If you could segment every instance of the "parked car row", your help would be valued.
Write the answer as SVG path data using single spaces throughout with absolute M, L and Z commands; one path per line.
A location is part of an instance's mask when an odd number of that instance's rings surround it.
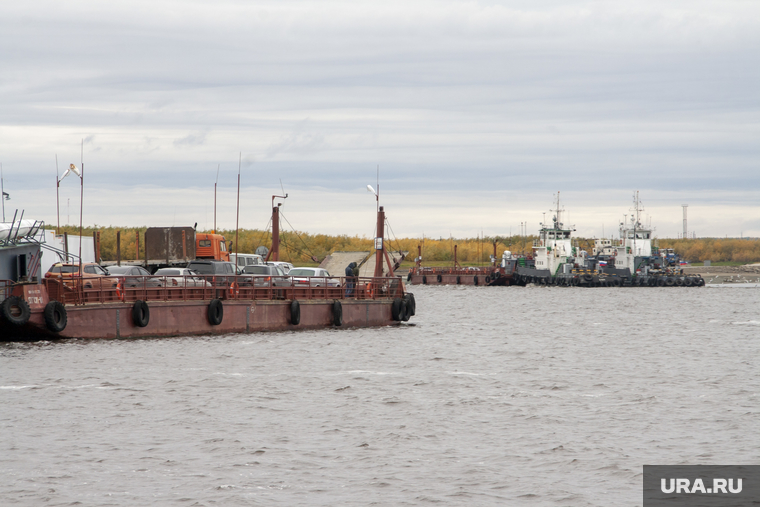
M 110 266 L 105 268 L 95 263 L 85 263 L 82 267 L 82 276 L 85 281 L 84 287 L 89 288 L 101 286 L 111 288 L 119 286 L 126 288 L 191 287 L 206 287 L 236 283 L 240 286 L 265 287 L 269 286 L 282 287 L 290 286 L 303 287 L 341 287 L 341 279 L 332 277 L 326 269 L 309 267 L 295 268 L 288 262 L 272 262 L 248 264 L 242 269 L 232 262 L 213 260 L 195 260 L 189 262 L 186 268 L 160 268 L 153 274 L 140 266 Z M 80 268 L 78 263 L 55 263 L 45 275 L 45 278 L 60 278 L 66 286 L 73 286 L 74 280 L 79 277 Z M 240 256 L 237 261 L 246 260 Z

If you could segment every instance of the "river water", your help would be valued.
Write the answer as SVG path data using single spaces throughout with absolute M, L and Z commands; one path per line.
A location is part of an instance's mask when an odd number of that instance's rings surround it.
M 408 325 L 393 328 L 329 330 L 165 339 L 105 340 L 0 344 L 0 506 L 297 506 L 508 505 L 641 506 L 642 464 L 759 464 L 760 436 L 758 361 L 760 349 L 760 287 L 576 289 L 537 287 L 414 287 L 418 312 Z

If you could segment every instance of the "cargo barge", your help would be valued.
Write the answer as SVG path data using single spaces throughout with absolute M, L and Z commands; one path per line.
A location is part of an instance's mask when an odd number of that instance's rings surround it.
M 73 338 L 131 338 L 222 334 L 338 327 L 362 327 L 398 325 L 417 313 L 413 294 L 407 292 L 402 278 L 394 275 L 390 265 L 388 276 L 383 276 L 385 210 L 379 207 L 375 276 L 356 278 L 334 277 L 332 286 L 325 286 L 316 281 L 290 280 L 290 286 L 273 285 L 271 281 L 261 284 L 250 275 L 210 276 L 184 276 L 178 284 L 151 284 L 151 280 L 162 277 L 145 276 L 132 286 L 120 283 L 114 284 L 111 276 L 98 279 L 80 277 L 43 279 L 38 272 L 42 245 L 33 236 L 19 237 L 0 246 L 0 265 L 17 265 L 15 280 L 0 280 L 0 336 L 3 341 Z
M 506 286 L 515 284 L 513 274 L 519 259 L 513 256 L 509 250 L 504 252 L 499 264 L 496 264 L 496 244 L 494 243 L 494 253 L 492 257 L 492 265 L 476 267 L 462 267 L 457 260 L 457 246 L 454 244 L 454 258 L 452 267 L 423 267 L 421 263 L 422 257 L 421 246 L 418 246 L 418 254 L 414 267 L 409 270 L 406 280 L 411 284 L 424 285 L 461 285 L 484 286 Z

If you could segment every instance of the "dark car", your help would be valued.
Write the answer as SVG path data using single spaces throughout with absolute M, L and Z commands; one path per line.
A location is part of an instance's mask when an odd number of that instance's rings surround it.
M 279 266 L 263 265 L 252 265 L 244 267 L 243 271 L 244 273 L 253 275 L 254 282 L 254 286 L 259 287 L 266 287 L 273 286 L 277 287 L 290 286 L 292 285 L 292 279 L 286 275 Z
M 242 286 L 248 285 L 249 286 L 253 284 L 253 279 L 249 276 L 235 276 L 242 274 L 233 262 L 216 260 L 195 260 L 188 263 L 187 268 L 199 274 L 206 280 L 217 286 L 224 285 L 228 285 L 235 282 Z
M 155 278 L 145 269 L 139 266 L 109 266 L 107 269 L 109 275 L 115 276 L 122 281 L 123 287 L 128 288 L 141 287 L 150 287 L 152 288 L 164 286 L 164 281 L 160 278 Z

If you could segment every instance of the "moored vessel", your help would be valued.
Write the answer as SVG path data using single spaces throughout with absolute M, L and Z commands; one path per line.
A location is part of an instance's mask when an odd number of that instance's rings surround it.
M 120 283 L 114 285 L 112 277 L 93 279 L 75 275 L 66 280 L 39 276 L 39 261 L 44 245 L 36 236 L 7 239 L 0 249 L 0 261 L 22 265 L 27 276 L 6 276 L 0 282 L 0 335 L 4 341 L 67 338 L 125 338 L 222 334 L 322 328 L 335 326 L 350 327 L 390 326 L 409 320 L 417 311 L 413 294 L 407 292 L 402 277 L 383 276 L 382 263 L 385 257 L 383 236 L 384 210 L 378 207 L 378 236 L 375 241 L 377 261 L 374 277 L 333 277 L 339 282 L 333 286 L 302 286 L 255 282 L 251 276 L 231 273 L 227 276 L 202 275 L 172 277 L 175 283 L 151 283 L 162 276 L 138 276 L 139 282 L 130 286 Z

